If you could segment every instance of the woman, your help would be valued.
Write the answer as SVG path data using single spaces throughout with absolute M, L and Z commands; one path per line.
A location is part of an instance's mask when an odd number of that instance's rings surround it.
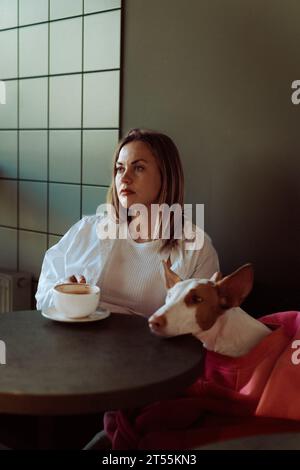
M 109 190 L 107 201 L 113 206 L 119 230 L 125 224 L 128 231 L 127 238 L 99 238 L 99 226 L 106 218 L 102 215 L 86 216 L 73 226 L 58 243 L 47 251 L 43 263 L 36 296 L 38 309 L 45 309 L 53 305 L 51 288 L 62 282 L 85 282 L 99 285 L 101 292 L 101 307 L 117 312 L 136 313 L 149 316 L 163 304 L 166 296 L 162 260 L 169 260 L 172 270 L 182 278 L 201 277 L 208 278 L 219 269 L 218 257 L 208 237 L 204 236 L 203 246 L 195 250 L 187 249 L 186 239 L 176 239 L 174 217 L 169 220 L 170 238 L 165 238 L 161 218 L 151 215 L 151 207 L 156 204 L 178 205 L 183 208 L 184 182 L 182 166 L 177 148 L 169 137 L 161 133 L 147 130 L 133 129 L 120 141 L 115 153 L 112 184 Z M 142 225 L 142 235 L 135 224 L 139 215 L 129 214 L 135 204 L 142 204 L 147 210 Z M 153 226 L 160 221 L 156 227 L 158 231 L 153 234 Z M 125 221 L 120 217 L 125 211 Z

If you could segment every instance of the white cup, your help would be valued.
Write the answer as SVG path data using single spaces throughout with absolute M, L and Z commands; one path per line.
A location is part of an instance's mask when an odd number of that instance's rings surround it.
M 63 313 L 70 318 L 78 318 L 85 317 L 95 312 L 99 303 L 100 293 L 100 289 L 98 286 L 94 286 L 87 284 L 67 283 L 60 284 L 53 287 L 53 299 L 56 310 Z

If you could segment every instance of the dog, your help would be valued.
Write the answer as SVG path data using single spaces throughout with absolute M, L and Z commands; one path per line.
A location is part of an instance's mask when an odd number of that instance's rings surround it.
M 247 314 L 240 306 L 252 289 L 254 275 L 253 266 L 249 263 L 244 265 L 229 275 L 223 278 L 221 273 L 217 272 L 209 279 L 195 279 L 181 280 L 179 276 L 171 270 L 169 259 L 167 263 L 163 261 L 167 293 L 165 304 L 154 313 L 148 320 L 150 329 L 154 334 L 162 336 L 173 336 L 185 334 L 192 334 L 201 341 L 206 349 L 231 357 L 239 357 L 247 353 L 272 331 L 265 325 Z

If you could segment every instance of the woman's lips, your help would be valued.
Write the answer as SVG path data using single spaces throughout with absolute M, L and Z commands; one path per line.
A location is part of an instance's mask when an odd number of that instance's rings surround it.
M 130 190 L 122 190 L 120 194 L 125 196 L 128 195 L 134 194 L 134 192 Z

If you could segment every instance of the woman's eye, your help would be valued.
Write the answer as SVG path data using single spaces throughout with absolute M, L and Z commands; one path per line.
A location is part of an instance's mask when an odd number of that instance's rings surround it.
M 124 169 L 123 167 L 116 167 L 116 171 L 117 173 L 121 173 Z
M 144 167 L 142 166 L 136 166 L 135 168 L 138 172 L 142 172 L 144 169 Z

